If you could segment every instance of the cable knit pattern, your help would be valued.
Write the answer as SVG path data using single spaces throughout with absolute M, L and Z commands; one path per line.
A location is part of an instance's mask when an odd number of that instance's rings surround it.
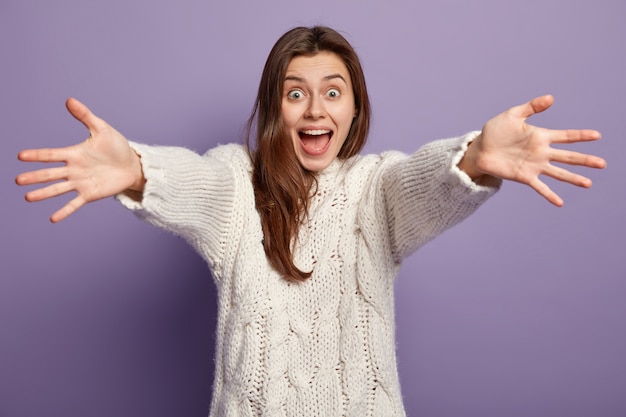
M 118 196 L 121 202 L 145 220 L 184 237 L 208 262 L 218 287 L 218 314 L 215 382 L 210 416 L 348 416 L 355 417 L 404 416 L 396 363 L 395 346 L 393 282 L 403 258 L 447 228 L 464 219 L 496 190 L 478 186 L 456 167 L 474 133 L 464 137 L 433 142 L 409 157 L 396 151 L 374 156 L 358 156 L 346 161 L 336 160 L 318 176 L 318 186 L 312 198 L 309 215 L 301 228 L 294 254 L 295 263 L 304 270 L 313 270 L 312 278 L 302 283 L 288 282 L 272 269 L 263 252 L 261 223 L 255 205 L 251 179 L 251 165 L 246 149 L 239 145 L 221 145 L 202 156 L 181 148 L 163 148 L 131 144 L 141 156 L 147 182 L 142 201 L 136 201 L 125 195 Z

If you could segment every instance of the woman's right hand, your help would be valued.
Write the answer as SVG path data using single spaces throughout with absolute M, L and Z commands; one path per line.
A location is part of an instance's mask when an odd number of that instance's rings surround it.
M 55 223 L 63 220 L 87 203 L 112 196 L 127 190 L 142 192 L 145 183 L 140 158 L 129 145 L 126 138 L 104 121 L 96 116 L 83 104 L 77 100 L 71 98 L 66 101 L 67 110 L 88 128 L 90 135 L 85 141 L 79 144 L 63 148 L 24 150 L 19 153 L 18 159 L 27 162 L 65 162 L 64 166 L 48 168 L 23 173 L 17 176 L 16 183 L 20 185 L 42 184 L 62 180 L 26 193 L 26 200 L 32 202 L 39 201 L 61 195 L 75 190 L 78 195 L 51 216 L 50 220 Z

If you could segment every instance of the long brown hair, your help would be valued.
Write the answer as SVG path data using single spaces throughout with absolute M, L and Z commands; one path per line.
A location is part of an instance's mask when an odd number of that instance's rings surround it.
M 320 26 L 294 28 L 285 33 L 272 48 L 264 67 L 254 108 L 249 120 L 247 139 L 253 166 L 253 182 L 256 206 L 261 218 L 264 238 L 264 250 L 272 266 L 287 279 L 301 281 L 310 277 L 312 272 L 304 272 L 295 265 L 292 252 L 300 226 L 307 215 L 311 189 L 316 183 L 316 173 L 305 170 L 297 159 L 291 138 L 286 135 L 284 130 L 281 109 L 283 89 L 287 67 L 293 58 L 300 55 L 310 55 L 323 51 L 333 52 L 343 60 L 350 75 L 354 91 L 356 115 L 344 144 L 338 155 L 339 159 L 346 159 L 359 153 L 364 146 L 369 129 L 370 117 L 370 106 L 363 71 L 356 52 L 343 36 L 331 28 Z M 250 145 L 250 136 L 256 127 L 256 145 L 254 151 Z

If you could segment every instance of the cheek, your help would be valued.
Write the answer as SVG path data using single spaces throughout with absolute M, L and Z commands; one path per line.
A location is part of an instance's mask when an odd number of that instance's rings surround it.
M 291 106 L 282 106 L 281 113 L 283 121 L 284 128 L 287 129 L 293 128 L 298 122 L 298 116 L 296 110 Z
M 355 118 L 355 111 L 353 107 L 349 108 L 347 108 L 342 114 L 341 120 L 342 126 L 340 126 L 344 129 L 349 130 Z

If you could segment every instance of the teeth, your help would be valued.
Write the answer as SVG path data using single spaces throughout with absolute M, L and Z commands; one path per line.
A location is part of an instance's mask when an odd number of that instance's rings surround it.
M 314 136 L 328 134 L 330 133 L 330 130 L 305 130 L 301 132 L 306 135 L 310 135 Z

